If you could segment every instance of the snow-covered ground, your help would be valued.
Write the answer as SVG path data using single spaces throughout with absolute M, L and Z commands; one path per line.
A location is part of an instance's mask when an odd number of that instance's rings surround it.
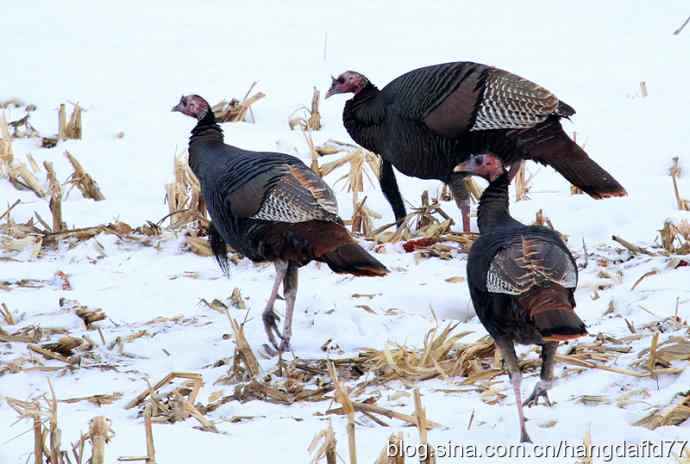
M 189 2 L 170 0 L 163 2 L 9 2 L 0 6 L 1 100 L 15 96 L 38 106 L 31 123 L 44 135 L 56 132 L 58 103 L 78 100 L 84 107 L 84 140 L 63 142 L 53 149 L 40 149 L 35 139 L 13 142 L 16 159 L 30 153 L 39 161 L 52 160 L 61 181 L 72 172 L 63 152 L 70 149 L 99 184 L 107 200 L 93 203 L 74 190 L 62 206 L 67 225 L 80 227 L 120 220 L 136 226 L 166 215 L 163 185 L 171 180 L 173 155 L 185 148 L 192 121 L 169 111 L 181 94 L 199 93 L 211 101 L 242 96 L 253 80 L 268 96 L 255 105 L 256 124 L 224 124 L 226 141 L 248 149 L 279 150 L 309 158 L 302 133 L 288 130 L 287 116 L 310 100 L 312 85 L 325 90 L 332 74 L 355 68 L 381 86 L 405 71 L 424 65 L 455 60 L 479 61 L 509 70 L 546 86 L 578 111 L 565 128 L 628 189 L 629 197 L 602 201 L 570 195 L 568 184 L 550 169 L 527 165 L 536 175 L 529 200 L 512 205 L 513 216 L 530 223 L 541 208 L 580 255 L 584 238 L 590 252 L 610 256 L 611 234 L 651 247 L 665 219 L 690 219 L 690 213 L 677 211 L 668 170 L 674 155 L 690 170 L 690 133 L 687 120 L 690 30 L 671 35 L 690 12 L 687 2 L 415 2 Z M 61 296 L 104 310 L 109 319 L 97 324 L 108 341 L 140 329 L 145 321 L 183 314 L 186 324 L 162 323 L 145 327 L 153 334 L 125 346 L 136 358 L 118 358 L 122 370 L 79 369 L 63 375 L 35 372 L 1 375 L 0 395 L 29 400 L 47 391 L 49 377 L 59 399 L 120 391 L 123 399 L 101 409 L 85 403 L 59 405 L 64 444 L 75 441 L 94 415 L 108 415 L 116 434 L 106 450 L 109 463 L 119 456 L 143 454 L 143 420 L 123 406 L 146 387 L 145 375 L 155 382 L 171 371 L 200 372 L 206 383 L 198 400 L 205 402 L 212 391 L 231 393 L 233 387 L 212 385 L 227 369 L 204 367 L 232 354 L 235 345 L 222 337 L 231 331 L 226 318 L 199 304 L 199 298 L 224 300 L 236 286 L 246 298 L 251 320 L 245 326 L 250 345 L 258 349 L 265 339 L 259 316 L 273 280 L 273 268 L 242 261 L 224 279 L 214 261 L 182 250 L 182 237 L 162 241 L 158 248 L 133 245 L 103 234 L 70 250 L 65 247 L 34 260 L 24 254 L 0 262 L 0 281 L 51 278 L 57 270 L 69 275 L 73 290 L 56 287 L 0 289 L 0 299 L 21 319 L 11 332 L 28 325 L 69 328 L 73 335 L 83 334 L 80 320 L 58 307 Z M 463 321 L 457 330 L 474 330 L 473 339 L 486 334 L 474 315 L 465 284 L 446 282 L 448 277 L 465 275 L 465 255 L 417 261 L 398 245 L 388 245 L 377 257 L 394 271 L 386 279 L 342 278 L 313 263 L 301 270 L 293 343 L 296 357 L 324 358 L 321 346 L 328 338 L 348 355 L 363 347 L 382 348 L 388 342 L 419 347 L 434 318 Z M 588 429 L 595 444 L 690 439 L 690 423 L 651 430 L 631 425 L 657 405 L 664 405 L 690 385 L 690 369 L 681 374 L 643 379 L 592 369 L 560 380 L 550 396 L 557 405 L 528 409 L 528 427 L 535 443 L 580 442 Z M 209 415 L 222 434 L 198 431 L 194 421 L 153 426 L 159 463 L 225 459 L 235 462 L 308 462 L 307 444 L 326 423 L 317 413 L 329 409 L 329 402 L 282 406 L 256 401 L 229 403 Z M 666 269 L 667 257 L 645 257 L 609 264 L 606 273 L 623 275 L 594 299 L 592 288 L 604 279 L 595 256 L 591 256 L 577 293 L 578 311 L 592 334 L 629 335 L 624 318 L 639 326 L 674 314 L 690 317 L 690 267 Z M 515 443 L 518 435 L 514 401 L 505 375 L 498 386 L 508 396 L 496 405 L 483 404 L 478 393 L 446 394 L 436 390 L 451 388 L 463 378 L 419 383 L 428 416 L 446 427 L 429 432 L 431 443 Z M 33 447 L 29 421 L 15 423 L 15 412 L 0 401 L 0 464 L 25 463 Z M 392 431 L 403 430 L 409 442 L 418 439 L 415 429 L 379 426 L 358 418 L 358 462 L 373 462 Z M 22 202 L 11 214 L 16 223 L 35 214 L 50 218 L 48 203 L 0 178 L 0 212 L 18 197 Z M 322 102 L 323 129 L 313 134 L 317 145 L 331 138 L 350 142 L 341 122 L 342 96 Z M 581 395 L 616 395 L 641 388 L 651 395 L 622 409 L 614 405 L 586 406 L 573 399 Z M 439 184 L 398 176 L 404 198 L 416 206 L 423 190 L 437 191 Z M 408 388 L 391 383 L 378 402 L 404 412 L 413 411 L 413 398 L 394 394 Z M 390 222 L 391 212 L 378 188 L 367 183 L 368 206 L 384 216 L 377 224 Z M 613 365 L 627 368 L 650 342 L 648 330 L 630 353 L 620 356 Z M 0 344 L 0 365 L 27 353 L 24 343 Z M 342 456 L 347 460 L 344 416 L 331 416 Z M 343 218 L 352 213 L 351 196 L 337 187 Z M 366 303 L 376 314 L 363 310 L 355 293 L 377 294 Z M 681 193 L 690 198 L 688 175 L 678 180 Z M 630 291 L 637 278 L 653 269 L 659 270 Z M 230 423 L 231 416 L 257 416 L 248 422 Z M 660 340 L 687 333 L 687 328 L 660 335 Z M 104 359 L 119 356 L 103 347 L 96 348 Z M 263 370 L 271 369 L 276 359 L 260 359 Z M 640 81 L 645 81 L 650 95 L 641 99 Z M 536 379 L 528 376 L 523 390 L 529 393 Z M 444 208 L 457 217 L 457 209 L 448 202 Z M 11 109 L 9 121 L 24 114 Z M 232 309 L 241 321 L 246 311 Z M 466 427 L 474 410 L 473 427 Z

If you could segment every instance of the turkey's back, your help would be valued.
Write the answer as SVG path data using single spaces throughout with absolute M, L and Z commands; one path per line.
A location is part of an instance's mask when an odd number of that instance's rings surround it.
M 396 78 L 383 88 L 381 92 L 385 103 L 393 111 L 408 119 L 423 121 L 426 116 L 446 101 L 460 85 L 466 86 L 469 91 L 479 92 L 489 69 L 486 65 L 470 62 L 452 62 L 419 68 L 408 72 Z M 470 118 L 479 97 L 479 93 L 474 93 L 477 97 L 475 101 L 468 101 L 464 102 L 469 109 L 456 109 L 458 118 Z
M 492 336 L 507 336 L 521 343 L 541 343 L 543 334 L 535 324 L 535 311 L 550 310 L 572 310 L 575 305 L 573 294 L 577 284 L 577 269 L 573 256 L 555 231 L 539 226 L 520 226 L 483 233 L 474 244 L 468 258 L 468 283 L 475 310 L 480 320 Z
M 286 166 L 303 164 L 298 158 L 280 153 L 249 151 L 221 143 L 216 144 L 205 144 L 199 147 L 190 146 L 190 165 L 200 181 L 202 193 L 210 216 L 216 229 L 225 242 L 244 255 L 255 261 L 270 260 L 276 258 L 267 254 L 269 250 L 257 243 L 257 239 L 266 236 L 268 227 L 276 222 L 252 218 L 251 216 L 260 211 L 266 195 L 285 173 Z
M 446 118 L 458 125 L 470 127 L 482 89 L 482 82 L 489 68 L 485 65 L 469 62 L 455 62 L 420 68 L 399 76 L 382 89 L 381 97 L 385 103 L 385 115 L 381 155 L 395 165 L 398 170 L 409 176 L 447 181 L 452 172 L 453 167 L 473 153 L 481 152 L 488 142 L 481 137 L 448 137 L 432 130 L 425 121 L 428 115 L 441 106 Z M 455 92 L 459 88 L 467 89 L 467 92 Z

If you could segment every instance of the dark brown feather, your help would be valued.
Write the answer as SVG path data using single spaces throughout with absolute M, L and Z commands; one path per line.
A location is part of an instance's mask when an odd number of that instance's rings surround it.
M 230 194 L 229 202 L 231 206 L 232 214 L 238 217 L 251 217 L 259 211 L 265 198 L 267 186 L 276 175 L 272 172 L 265 172 L 258 175 L 250 182 L 245 183 L 239 188 Z
M 529 292 L 517 298 L 518 304 L 528 315 L 545 341 L 563 341 L 578 338 L 588 333 L 584 324 L 574 311 L 573 302 L 570 290 L 558 285 L 554 285 L 548 288 L 536 287 Z
M 358 276 L 384 276 L 390 271 L 383 265 L 359 245 L 354 243 L 341 246 L 330 252 L 324 254 L 318 259 L 328 264 L 331 270 L 337 273 L 347 273 Z
M 555 284 L 568 288 L 575 288 L 577 284 L 577 271 L 574 264 L 568 255 L 558 246 L 551 242 L 542 240 L 538 237 L 531 237 L 525 234 L 513 237 L 510 245 L 497 252 L 491 263 L 487 276 L 489 291 L 517 295 L 522 295 L 536 287 L 548 287 Z
M 263 196 L 263 200 L 258 211 L 251 215 L 252 218 L 270 221 L 296 223 L 314 220 L 341 222 L 337 214 L 337 202 L 334 194 L 328 185 L 312 171 L 305 166 L 286 165 L 284 169 L 285 173 L 279 177 Z
M 586 152 L 565 133 L 558 121 L 554 119 L 549 123 L 529 131 L 511 131 L 507 136 L 519 140 L 518 145 L 527 155 L 526 157 L 533 160 L 550 166 L 566 178 L 569 182 L 596 199 L 627 195 L 626 189 L 610 174 L 589 157 Z
M 297 263 L 303 265 L 313 260 L 325 262 L 336 272 L 358 275 L 381 276 L 388 272 L 385 266 L 360 247 L 341 224 L 324 221 L 309 221 L 298 223 L 272 223 L 263 228 L 259 245 L 261 254 L 271 260 L 278 259 Z
M 442 103 L 424 117 L 424 123 L 433 131 L 440 135 L 450 138 L 456 138 L 471 128 L 473 121 L 474 111 L 481 96 L 481 86 L 479 85 L 481 77 L 480 73 L 475 73 L 469 75 L 453 92 L 448 95 Z

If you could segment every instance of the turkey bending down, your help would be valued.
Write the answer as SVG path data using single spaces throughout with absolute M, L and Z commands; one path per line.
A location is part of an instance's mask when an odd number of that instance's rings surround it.
M 569 250 L 555 231 L 541 226 L 527 226 L 512 218 L 509 213 L 508 187 L 521 162 L 514 163 L 509 172 L 504 171 L 501 160 L 491 154 L 474 156 L 455 167 L 457 172 L 482 176 L 491 182 L 480 198 L 478 216 L 480 235 L 470 250 L 467 267 L 468 284 L 476 314 L 496 343 L 507 365 L 517 404 L 522 443 L 531 441 L 526 431 L 521 398 L 521 374 L 513 343 L 541 345 L 542 364 L 540 378 L 533 391 L 524 404 L 529 406 L 536 405 L 541 396 L 550 405 L 547 392 L 553 383 L 554 358 L 558 342 L 577 338 L 587 333 L 584 324 L 574 311 L 575 304 L 574 295 L 578 278 L 577 266 Z
M 607 172 L 596 163 L 563 131 L 559 120 L 573 115 L 576 111 L 543 87 L 503 70 L 472 62 L 454 62 L 416 69 L 396 78 L 380 90 L 359 72 L 348 71 L 333 79 L 325 98 L 341 93 L 354 93 L 354 97 L 346 102 L 342 120 L 350 135 L 358 144 L 380 155 L 383 159 L 380 182 L 383 193 L 391 205 L 397 221 L 401 221 L 406 212 L 392 166 L 407 176 L 440 180 L 448 184 L 462 213 L 463 229 L 469 231 L 469 196 L 464 184 L 464 174 L 453 173 L 453 168 L 474 153 L 494 153 L 507 165 L 516 160 L 529 159 L 551 166 L 577 187 L 595 198 L 627 195 L 625 189 Z
M 183 96 L 173 109 L 198 120 L 189 141 L 189 164 L 200 182 L 202 193 L 212 220 L 209 235 L 212 250 L 221 268 L 226 272 L 228 268 L 226 243 L 253 261 L 271 261 L 275 265 L 276 275 L 272 290 L 262 316 L 266 333 L 271 344 L 280 352 L 290 349 L 291 327 L 298 282 L 298 268 L 313 260 L 324 262 L 335 272 L 364 276 L 383 276 L 388 272 L 387 268 L 358 245 L 349 234 L 337 214 L 337 204 L 332 190 L 300 160 L 287 154 L 249 151 L 225 144 L 222 132 L 207 101 L 196 95 Z M 283 333 L 278 330 L 274 305 L 282 281 L 286 310 Z

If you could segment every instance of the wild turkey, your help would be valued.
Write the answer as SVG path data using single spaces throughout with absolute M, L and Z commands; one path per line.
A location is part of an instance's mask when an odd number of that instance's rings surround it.
M 202 193 L 212 220 L 209 235 L 212 250 L 221 268 L 226 272 L 228 268 L 226 243 L 253 261 L 272 261 L 276 267 L 276 276 L 271 293 L 262 315 L 265 330 L 271 344 L 281 352 L 290 349 L 291 327 L 298 283 L 298 268 L 313 260 L 324 262 L 335 272 L 364 276 L 384 276 L 388 271 L 386 267 L 360 247 L 348 233 L 337 213 L 337 204 L 332 190 L 300 160 L 287 154 L 249 151 L 225 144 L 222 132 L 207 101 L 195 94 L 181 97 L 179 103 L 172 109 L 199 120 L 192 132 L 189 144 L 189 164 L 200 181 Z M 283 333 L 278 330 L 274 305 L 282 281 L 286 310 Z M 282 339 L 279 345 L 275 335 Z
M 574 339 L 587 334 L 585 325 L 574 311 L 574 292 L 577 285 L 578 271 L 571 253 L 555 231 L 541 226 L 526 226 L 509 215 L 508 186 L 520 163 L 516 161 L 509 173 L 505 172 L 500 159 L 488 154 L 475 156 L 455 167 L 456 172 L 481 176 L 492 182 L 481 196 L 478 212 L 479 237 L 470 250 L 467 267 L 468 285 L 477 316 L 495 341 L 507 365 L 517 404 L 522 442 L 531 442 L 526 430 L 520 391 L 521 375 L 513 343 L 541 345 L 542 365 L 540 379 L 524 404 L 529 406 L 537 404 L 541 396 L 550 405 L 547 392 L 552 385 L 554 358 L 559 341 Z
M 358 144 L 380 155 L 383 160 L 380 182 L 382 190 L 399 222 L 405 215 L 405 209 L 392 166 L 407 176 L 441 180 L 450 186 L 462 215 L 464 231 L 469 231 L 469 198 L 462 175 L 453 174 L 453 167 L 475 153 L 494 152 L 506 165 L 520 159 L 530 159 L 553 167 L 574 185 L 595 198 L 626 195 L 625 189 L 564 133 L 559 120 L 574 115 L 575 110 L 543 87 L 503 70 L 472 62 L 454 62 L 416 69 L 396 78 L 380 90 L 363 75 L 354 71 L 348 71 L 333 79 L 325 98 L 341 93 L 354 93 L 354 97 L 347 101 L 343 115 L 344 126 Z

